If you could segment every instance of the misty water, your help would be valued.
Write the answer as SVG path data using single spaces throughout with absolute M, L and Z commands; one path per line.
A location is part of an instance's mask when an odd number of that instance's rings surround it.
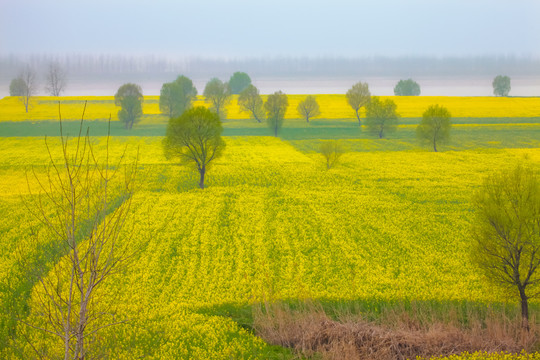
M 252 79 L 254 85 L 258 87 L 262 94 L 269 94 L 279 90 L 287 94 L 345 94 L 350 87 L 358 81 L 367 82 L 372 94 L 378 96 L 393 95 L 394 86 L 401 79 L 396 77 L 367 77 L 363 78 L 327 77 L 313 77 L 309 78 L 293 77 L 263 77 Z M 174 80 L 174 75 L 165 76 L 161 74 L 153 78 L 141 75 L 132 77 L 122 76 L 107 79 L 75 78 L 69 79 L 64 96 L 112 96 L 123 83 L 134 82 L 140 85 L 145 95 L 159 95 L 162 84 Z M 421 87 L 421 95 L 426 96 L 493 96 L 492 78 L 484 77 L 453 77 L 415 77 L 414 80 L 418 82 Z M 540 77 L 515 77 L 511 78 L 511 96 L 540 96 Z M 205 85 L 209 78 L 192 78 L 199 94 L 203 92 Z M 1 81 L 0 88 L 0 97 L 9 96 L 9 81 Z M 43 86 L 38 86 L 37 95 L 46 95 Z

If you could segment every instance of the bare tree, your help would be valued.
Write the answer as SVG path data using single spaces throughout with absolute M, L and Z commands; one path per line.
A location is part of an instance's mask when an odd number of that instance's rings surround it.
M 18 96 L 20 101 L 24 105 L 26 113 L 28 113 L 30 107 L 31 97 L 35 95 L 36 89 L 36 74 L 34 70 L 28 66 L 23 69 L 17 78 L 17 80 L 20 84 L 18 92 Z
M 344 152 L 343 148 L 339 140 L 332 140 L 330 141 L 323 141 L 320 146 L 320 152 L 323 156 L 326 161 L 327 170 L 333 167 L 338 163 L 340 158 Z
M 133 181 L 137 164 L 130 167 L 124 166 L 125 151 L 113 164 L 109 164 L 109 137 L 106 138 L 105 151 L 100 159 L 91 142 L 88 131 L 83 135 L 83 120 L 81 120 L 78 138 L 70 140 L 63 133 L 60 119 L 61 161 L 55 162 L 56 155 L 46 139 L 46 147 L 51 161 L 46 178 L 32 172 L 40 187 L 36 202 L 26 203 L 28 210 L 44 224 L 45 233 L 65 256 L 45 275 L 40 277 L 34 291 L 37 307 L 28 318 L 20 320 L 25 324 L 51 338 L 57 345 L 50 349 L 33 348 L 41 358 L 47 357 L 79 360 L 99 357 L 96 349 L 99 345 L 92 343 L 97 333 L 106 328 L 125 322 L 116 318 L 114 311 L 103 305 L 106 295 L 99 291 L 102 286 L 125 262 L 134 252 L 129 246 L 129 235 L 119 241 L 129 212 L 133 193 Z M 52 206 L 54 216 L 49 215 Z
M 46 80 L 45 90 L 52 96 L 58 97 L 65 89 L 67 76 L 64 70 L 58 62 L 53 62 L 49 64 Z

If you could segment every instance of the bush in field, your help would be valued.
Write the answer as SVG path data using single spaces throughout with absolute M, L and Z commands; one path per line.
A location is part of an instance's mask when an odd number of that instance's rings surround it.
M 184 76 L 179 76 L 175 81 L 163 84 L 160 92 L 159 107 L 161 112 L 168 115 L 169 118 L 180 116 L 184 111 L 190 108 L 192 103 L 197 95 L 197 90 L 193 85 L 192 80 Z
M 348 90 L 346 94 L 347 100 L 349 104 L 354 110 L 360 126 L 361 122 L 359 114 L 359 110 L 370 102 L 371 98 L 371 94 L 367 83 L 358 82 L 352 86 L 352 88 Z
M 229 80 L 229 86 L 231 94 L 239 94 L 244 90 L 250 85 L 251 85 L 251 79 L 247 73 L 243 72 L 235 72 L 231 77 Z
M 499 96 L 508 96 L 509 93 L 511 89 L 511 81 L 509 77 L 508 76 L 504 76 L 498 75 L 499 76 L 495 77 L 492 83 L 494 95 Z
M 226 144 L 221 137 L 223 129 L 219 116 L 214 112 L 204 107 L 200 106 L 186 111 L 179 117 L 170 119 L 168 125 L 163 143 L 166 158 L 179 158 L 181 162 L 191 166 L 195 166 L 200 176 L 199 187 L 203 190 L 206 173 L 212 161 L 221 156 Z
M 437 142 L 448 142 L 451 126 L 450 120 L 451 116 L 450 112 L 444 107 L 439 105 L 431 105 L 424 113 L 421 121 L 416 130 L 418 139 L 426 143 L 432 144 L 434 151 L 437 152 Z
M 519 295 L 521 305 L 522 329 L 529 332 L 529 316 L 528 299 L 539 295 L 540 274 L 538 270 L 540 266 L 540 176 L 530 168 L 519 165 L 510 171 L 503 171 L 492 175 L 485 179 L 483 186 L 476 194 L 474 201 L 476 212 L 476 220 L 473 224 L 472 236 L 473 238 L 472 259 L 491 281 L 501 286 L 509 288 L 515 295 Z
M 142 110 L 142 103 L 144 99 L 141 88 L 138 84 L 128 83 L 120 87 L 115 95 L 115 104 L 121 107 L 121 109 L 118 113 L 119 120 L 124 123 L 126 129 L 132 129 L 133 125 L 139 121 L 143 113 Z
M 309 119 L 320 115 L 320 109 L 315 97 L 311 95 L 309 95 L 302 101 L 298 104 L 297 109 L 298 113 L 309 123 Z
M 320 150 L 321 156 L 322 154 L 326 161 L 327 170 L 331 168 L 338 164 L 340 158 L 344 152 L 344 150 L 339 140 L 332 140 L 328 141 L 323 141 L 320 145 Z
M 396 85 L 394 88 L 394 94 L 397 96 L 419 96 L 421 92 L 420 87 L 418 83 L 411 79 L 406 79 L 408 80 L 400 80 Z
M 287 95 L 280 91 L 278 91 L 273 94 L 269 95 L 264 105 L 267 113 L 267 123 L 269 127 L 273 130 L 275 138 L 278 136 L 278 132 L 281 128 L 283 124 L 285 114 L 288 106 L 288 102 Z
M 389 99 L 382 100 L 378 97 L 373 97 L 370 103 L 366 107 L 366 125 L 369 132 L 376 134 L 379 138 L 383 138 L 386 133 L 395 131 L 397 127 L 399 116 L 396 111 L 397 106 L 393 100 Z

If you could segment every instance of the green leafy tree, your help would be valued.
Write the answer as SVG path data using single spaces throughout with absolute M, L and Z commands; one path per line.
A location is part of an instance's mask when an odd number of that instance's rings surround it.
M 420 140 L 433 145 L 434 152 L 437 152 L 437 142 L 448 142 L 451 126 L 451 114 L 445 107 L 438 105 L 431 105 L 424 113 L 421 121 L 416 130 L 417 136 Z
M 352 88 L 347 91 L 346 96 L 348 102 L 355 112 L 357 118 L 360 126 L 361 122 L 359 112 L 361 108 L 365 106 L 370 102 L 371 98 L 371 94 L 367 83 L 358 82 L 352 86 Z
M 168 115 L 169 118 L 180 116 L 184 111 L 190 108 L 197 95 L 197 90 L 194 86 L 192 80 L 184 76 L 179 76 L 175 81 L 163 84 L 160 93 L 159 108 L 162 113 Z
M 205 100 L 211 104 L 210 108 L 223 119 L 226 118 L 226 111 L 225 106 L 230 102 L 231 96 L 230 90 L 228 84 L 223 82 L 217 78 L 212 78 L 206 85 L 203 94 L 205 96 Z
M 396 85 L 394 88 L 394 94 L 397 96 L 419 96 L 421 92 L 420 87 L 418 83 L 411 79 L 406 79 L 408 80 L 400 80 Z
M 473 262 L 481 269 L 490 281 L 508 289 L 520 298 L 523 331 L 529 332 L 529 315 L 528 300 L 539 294 L 540 274 L 538 270 L 540 266 L 540 177 L 529 167 L 519 165 L 511 171 L 502 171 L 489 176 L 474 197 L 474 203 L 476 210 L 472 230 L 473 245 L 471 249 Z
M 238 104 L 241 110 L 250 114 L 257 122 L 261 123 L 264 116 L 263 101 L 259 93 L 259 91 L 254 85 L 250 84 L 239 94 L 238 99 Z
M 397 127 L 399 116 L 396 111 L 397 107 L 394 101 L 390 99 L 380 100 L 380 98 L 376 96 L 372 98 L 370 103 L 366 105 L 366 119 L 365 121 L 368 131 L 372 133 L 377 134 L 379 138 L 383 138 L 386 133 L 395 131 Z
M 333 167 L 338 164 L 340 158 L 344 152 L 343 146 L 339 140 L 330 140 L 321 142 L 320 146 L 320 150 L 321 156 L 322 154 L 326 161 L 327 170 Z
M 503 76 L 499 75 L 494 78 L 494 79 L 492 83 L 494 95 L 498 96 L 502 96 L 507 97 L 511 89 L 511 81 L 509 77 L 507 76 Z
M 225 143 L 221 136 L 223 129 L 221 121 L 218 115 L 214 112 L 202 106 L 199 106 L 186 111 L 179 117 L 170 119 L 168 125 L 163 143 L 166 158 L 178 158 L 182 164 L 193 166 L 197 169 L 200 177 L 199 186 L 202 190 L 204 187 L 205 175 L 210 166 L 212 161 L 221 156 L 225 147 Z
M 267 124 L 273 131 L 276 138 L 278 133 L 281 128 L 283 124 L 285 115 L 288 105 L 288 100 L 287 95 L 280 91 L 278 91 L 273 94 L 269 95 L 264 105 L 267 115 Z
M 239 94 L 244 90 L 250 85 L 251 85 L 251 79 L 247 73 L 243 72 L 236 72 L 230 77 L 228 85 L 229 83 L 230 92 L 233 94 Z
M 24 80 L 19 76 L 19 77 L 13 79 L 10 83 L 9 92 L 10 92 L 10 96 L 22 96 L 26 91 L 26 84 Z
M 123 122 L 126 129 L 132 129 L 133 125 L 139 121 L 143 113 L 142 108 L 142 103 L 144 99 L 141 88 L 138 84 L 128 83 L 120 87 L 115 95 L 115 102 L 116 106 L 120 106 L 121 108 L 118 113 L 119 120 Z
M 315 96 L 309 95 L 302 101 L 298 104 L 297 109 L 298 113 L 309 123 L 309 119 L 320 115 L 320 108 L 317 102 Z

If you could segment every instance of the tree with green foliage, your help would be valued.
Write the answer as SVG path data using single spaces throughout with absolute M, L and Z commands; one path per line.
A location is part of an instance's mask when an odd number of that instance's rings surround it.
M 175 81 L 163 84 L 160 92 L 159 107 L 161 112 L 168 115 L 169 118 L 181 116 L 180 115 L 185 111 L 190 108 L 197 95 L 197 90 L 194 86 L 192 80 L 184 76 L 179 76 Z
M 377 134 L 379 138 L 383 138 L 386 133 L 395 131 L 397 127 L 399 116 L 396 111 L 397 107 L 394 101 L 390 99 L 381 100 L 376 96 L 372 98 L 370 103 L 366 105 L 366 118 L 365 123 L 369 132 Z
M 422 141 L 433 145 L 434 152 L 437 152 L 437 142 L 448 142 L 451 126 L 451 114 L 445 107 L 438 105 L 431 105 L 423 114 L 422 120 L 418 126 L 416 131 L 418 139 Z
M 320 108 L 317 102 L 315 96 L 309 95 L 297 105 L 297 109 L 298 113 L 309 123 L 309 119 L 320 115 Z
M 208 81 L 205 87 L 203 94 L 205 96 L 205 100 L 210 103 L 210 109 L 220 116 L 221 120 L 226 118 L 226 111 L 225 106 L 230 102 L 231 96 L 230 90 L 227 82 L 223 82 L 217 78 L 213 78 Z
M 322 141 L 320 145 L 320 150 L 321 156 L 322 154 L 326 161 L 327 170 L 333 167 L 338 164 L 340 157 L 344 154 L 344 150 L 339 140 L 328 140 L 326 141 Z
M 230 77 L 229 82 L 229 86 L 231 94 L 239 94 L 244 90 L 250 85 L 251 85 L 251 79 L 247 73 L 243 72 L 236 72 Z
M 276 91 L 274 94 L 268 95 L 267 99 L 264 105 L 267 115 L 267 123 L 270 129 L 272 129 L 276 138 L 278 136 L 278 132 L 281 128 L 283 124 L 285 115 L 288 105 L 288 100 L 287 95 L 280 91 Z
M 521 307 L 522 329 L 529 332 L 529 316 L 528 299 L 540 295 L 540 274 L 538 270 L 540 266 L 540 176 L 530 167 L 519 165 L 510 171 L 501 171 L 486 178 L 482 187 L 475 193 L 474 202 L 476 210 L 472 230 L 473 245 L 471 251 L 473 262 L 482 270 L 489 280 L 498 285 L 507 288 L 520 297 Z
M 221 121 L 218 115 L 205 107 L 199 106 L 186 111 L 179 117 L 170 119 L 166 131 L 166 136 L 163 141 L 164 151 L 167 159 L 174 158 L 178 158 L 182 164 L 193 166 L 197 169 L 200 177 L 199 182 L 199 187 L 204 190 L 205 175 L 213 160 L 221 156 L 225 147 L 225 143 L 221 136 L 223 129 Z
M 507 76 L 503 76 L 499 75 L 494 78 L 494 79 L 492 83 L 494 95 L 497 96 L 502 96 L 507 97 L 511 89 L 511 81 L 509 77 Z
M 263 101 L 259 93 L 259 91 L 254 85 L 250 84 L 239 94 L 238 99 L 238 104 L 241 110 L 248 113 L 259 123 L 261 123 L 264 116 Z
M 133 125 L 139 121 L 143 113 L 142 108 L 142 103 L 144 99 L 141 88 L 138 84 L 128 83 L 120 87 L 115 95 L 115 102 L 116 106 L 120 106 L 121 108 L 118 113 L 118 117 L 121 122 L 123 122 L 126 129 L 132 129 Z
M 361 108 L 365 106 L 370 102 L 371 98 L 371 94 L 367 83 L 358 82 L 352 86 L 352 88 L 347 91 L 346 96 L 348 102 L 355 112 L 357 118 L 360 126 L 361 122 L 359 112 Z
M 9 90 L 10 96 L 21 96 L 26 92 L 25 87 L 26 89 L 26 84 L 23 79 L 19 76 L 11 80 Z
M 420 87 L 418 83 L 411 79 L 406 79 L 408 80 L 400 80 L 396 85 L 394 88 L 394 94 L 397 96 L 419 96 L 421 92 Z

